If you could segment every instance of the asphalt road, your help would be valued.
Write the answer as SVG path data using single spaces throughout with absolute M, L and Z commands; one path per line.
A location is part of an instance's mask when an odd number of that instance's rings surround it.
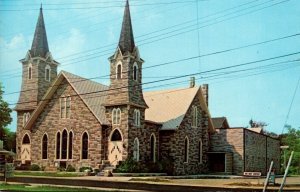
M 147 191 L 152 192 L 150 191 L 165 192 L 194 192 L 198 191 L 209 192 L 257 192 L 262 190 L 253 189 L 231 188 L 232 189 L 226 188 L 209 187 L 193 186 L 172 185 L 168 184 L 154 184 L 150 183 L 132 182 L 124 182 L 120 181 L 116 182 L 112 181 L 108 181 L 86 180 L 73 179 L 61 178 L 52 178 L 30 177 L 16 177 L 8 179 L 8 182 L 28 183 L 37 184 L 63 185 L 72 186 L 76 186 L 89 187 L 105 189 L 113 189 L 111 188 L 117 189 L 132 190 Z M 272 191 L 271 189 L 267 191 Z

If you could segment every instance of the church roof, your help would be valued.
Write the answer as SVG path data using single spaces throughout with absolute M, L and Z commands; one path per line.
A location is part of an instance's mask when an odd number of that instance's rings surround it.
M 127 52 L 128 52 L 132 53 L 135 47 L 133 32 L 131 20 L 130 11 L 128 0 L 126 2 L 123 19 L 121 32 L 120 36 L 119 43 L 118 45 L 122 53 L 123 54 Z
M 93 114 L 101 124 L 110 124 L 106 121 L 105 114 L 105 109 L 103 105 L 104 101 L 105 101 L 107 92 L 108 86 L 86 79 L 65 71 L 61 71 L 45 95 L 42 99 L 38 106 L 33 113 L 25 126 L 25 130 L 27 127 L 31 127 L 40 114 L 43 112 L 44 108 L 48 102 L 48 101 L 52 99 L 54 94 L 59 86 L 63 81 L 65 79 L 68 81 L 75 91 Z
M 197 95 L 199 96 L 201 108 L 206 111 L 206 113 L 210 116 L 209 112 L 202 94 L 200 87 L 196 87 L 192 88 L 185 88 L 181 89 L 165 90 L 149 92 L 144 93 L 144 98 L 146 102 L 149 107 L 145 113 L 145 120 L 146 120 L 163 124 L 161 130 L 173 130 L 179 127 L 193 100 Z M 214 129 L 210 117 L 209 118 L 209 126 L 211 131 L 215 130 Z
M 32 57 L 37 57 L 37 56 L 41 57 L 45 57 L 46 55 L 49 51 L 47 37 L 46 32 L 43 15 L 42 7 L 41 7 L 36 27 L 34 36 L 30 53 Z
M 226 117 L 215 117 L 213 118 L 212 119 L 212 120 L 214 127 L 219 129 L 220 128 L 229 128 L 228 122 Z

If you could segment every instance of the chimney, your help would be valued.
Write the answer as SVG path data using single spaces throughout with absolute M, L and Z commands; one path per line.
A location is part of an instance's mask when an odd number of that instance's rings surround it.
M 203 84 L 201 87 L 204 98 L 207 106 L 208 108 L 208 84 Z
M 195 86 L 195 77 L 190 77 L 190 88 L 196 87 Z

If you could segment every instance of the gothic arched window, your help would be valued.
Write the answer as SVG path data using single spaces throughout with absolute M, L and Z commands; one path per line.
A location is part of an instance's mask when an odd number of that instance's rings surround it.
M 45 68 L 45 79 L 46 81 L 50 81 L 51 75 L 51 69 L 49 65 L 48 64 Z
M 118 129 L 115 129 L 111 137 L 111 141 L 122 141 L 122 137 L 121 134 Z
M 61 159 L 67 159 L 67 147 L 68 135 L 66 130 L 63 130 L 62 135 L 62 152 Z
M 134 141 L 133 154 L 133 158 L 135 161 L 139 161 L 139 154 L 140 156 L 139 149 L 139 142 L 138 138 L 135 138 Z
M 66 98 L 66 118 L 70 118 L 70 115 L 71 111 L 70 113 L 71 109 L 71 97 L 69 96 L 67 97 Z
M 197 127 L 198 125 L 198 110 L 197 106 L 193 106 L 192 109 L 192 127 Z
M 203 155 L 203 144 L 201 139 L 200 138 L 199 145 L 199 155 L 198 159 L 199 157 L 199 162 L 202 163 Z
M 48 138 L 46 134 L 45 133 L 42 139 L 42 159 L 48 159 Z
M 29 134 L 25 134 L 22 141 L 22 144 L 30 144 L 30 139 L 28 135 Z
M 32 66 L 33 65 L 29 64 L 28 69 L 28 79 L 32 79 Z
M 60 132 L 57 132 L 56 139 L 56 159 L 60 159 L 60 146 L 61 148 L 60 139 L 61 139 Z
M 134 125 L 138 127 L 140 126 L 140 111 L 137 109 L 135 109 L 134 112 Z
M 88 159 L 88 145 L 89 141 L 88 140 L 88 136 L 87 132 L 83 132 L 85 133 L 82 135 L 82 148 L 81 155 L 82 159 Z
M 133 68 L 133 79 L 136 80 L 138 79 L 138 67 L 136 63 L 134 63 Z
M 189 142 L 188 137 L 186 137 L 184 143 L 184 162 L 187 163 L 188 162 L 189 150 Z
M 156 161 L 156 139 L 154 134 L 152 134 L 150 138 L 150 159 L 153 163 L 154 162 Z
M 72 159 L 72 151 L 73 137 L 73 132 L 70 132 L 69 135 L 69 141 L 68 154 L 68 158 L 71 159 Z
M 117 79 L 121 79 L 122 77 L 122 64 L 120 63 L 117 64 L 116 73 L 116 77 Z

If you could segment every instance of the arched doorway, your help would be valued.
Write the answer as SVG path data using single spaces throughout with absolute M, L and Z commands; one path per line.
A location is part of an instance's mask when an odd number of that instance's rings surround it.
M 123 146 L 123 141 L 121 133 L 118 129 L 114 129 L 110 137 L 110 139 L 108 147 L 108 159 L 111 165 L 117 165 L 118 162 L 122 160 Z
M 30 161 L 31 159 L 31 144 L 30 139 L 28 135 L 29 134 L 25 134 L 23 137 L 22 141 L 21 150 L 21 161 L 23 165 L 24 163 L 25 165 L 26 161 Z

